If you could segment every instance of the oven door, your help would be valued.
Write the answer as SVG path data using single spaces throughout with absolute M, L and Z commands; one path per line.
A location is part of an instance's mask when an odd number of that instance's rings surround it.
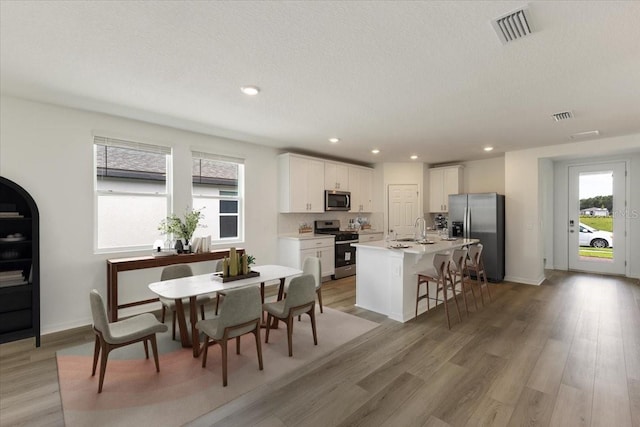
M 355 240 L 356 241 L 337 241 L 335 244 L 335 267 L 337 268 L 356 264 L 356 248 L 350 245 L 353 243 L 357 243 L 359 241 Z

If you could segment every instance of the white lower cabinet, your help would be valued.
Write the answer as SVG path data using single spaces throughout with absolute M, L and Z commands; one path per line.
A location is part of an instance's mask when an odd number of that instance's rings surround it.
M 279 240 L 279 263 L 289 267 L 301 269 L 305 258 L 310 257 L 317 257 L 321 259 L 322 277 L 330 276 L 335 273 L 335 248 L 333 236 L 328 237 L 324 236 L 316 238 L 309 238 L 281 237 Z

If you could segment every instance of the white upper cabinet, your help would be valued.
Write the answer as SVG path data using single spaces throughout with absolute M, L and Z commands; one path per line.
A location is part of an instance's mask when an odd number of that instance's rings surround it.
M 337 163 L 325 162 L 324 167 L 324 189 L 327 190 L 349 191 L 350 188 L 349 183 L 349 169 L 347 165 L 339 164 Z
M 349 180 L 351 196 L 351 208 L 350 212 L 372 212 L 373 175 L 372 170 L 363 168 L 353 167 L 349 167 Z
M 448 212 L 448 196 L 451 194 L 459 194 L 462 192 L 463 176 L 463 166 L 446 167 L 429 169 L 429 183 L 430 191 L 429 202 L 430 212 Z
M 324 162 L 320 160 L 302 156 L 287 153 L 279 156 L 279 210 L 283 213 L 293 213 L 297 212 L 316 213 L 324 212 Z

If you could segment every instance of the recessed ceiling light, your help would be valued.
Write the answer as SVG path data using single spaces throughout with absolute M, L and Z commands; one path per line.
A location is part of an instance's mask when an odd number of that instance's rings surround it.
M 419 159 L 418 158 L 418 156 L 417 155 L 413 155 L 409 158 L 413 160 Z
M 370 151 L 374 154 L 377 154 L 381 151 L 378 149 L 374 149 Z
M 239 89 L 246 95 L 253 96 L 257 95 L 260 91 L 260 88 L 256 86 L 243 86 Z
M 331 143 L 335 143 L 334 144 L 339 142 L 340 140 L 339 138 L 333 137 L 328 139 Z
M 484 151 L 489 152 L 493 150 L 493 147 L 491 146 L 486 146 L 488 147 L 484 147 Z

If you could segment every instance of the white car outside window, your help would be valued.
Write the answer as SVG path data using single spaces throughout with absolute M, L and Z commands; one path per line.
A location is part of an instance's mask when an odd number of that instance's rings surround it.
M 580 227 L 579 234 L 579 246 L 590 246 L 598 248 L 602 248 L 613 247 L 613 233 L 605 231 L 598 230 L 584 224 L 580 222 L 579 227 Z

